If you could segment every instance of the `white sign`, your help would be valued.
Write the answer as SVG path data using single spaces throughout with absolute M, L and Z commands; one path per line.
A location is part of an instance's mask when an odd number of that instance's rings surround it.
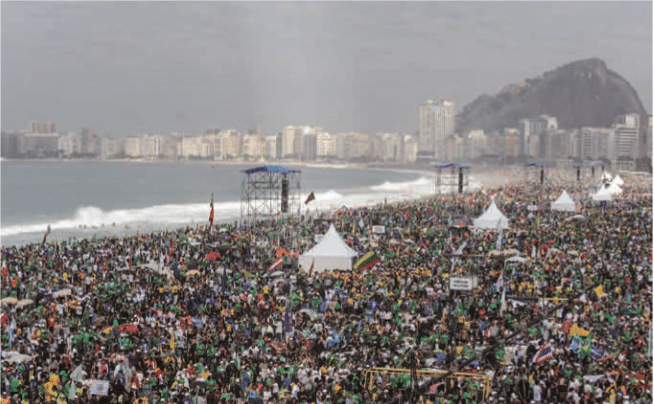
M 315 234 L 314 237 L 314 242 L 318 243 L 319 242 L 321 241 L 324 236 L 325 235 L 319 234 Z
M 385 226 L 381 225 L 383 226 L 372 226 L 372 232 L 375 234 L 384 234 L 385 232 Z
M 90 391 L 92 395 L 104 396 L 108 396 L 109 386 L 109 381 L 93 380 L 91 384 Z
M 528 205 L 527 210 L 530 211 L 538 211 L 538 206 L 536 205 Z
M 450 289 L 453 290 L 472 290 L 473 286 L 473 282 L 471 278 L 456 278 L 452 277 L 454 278 L 450 278 Z

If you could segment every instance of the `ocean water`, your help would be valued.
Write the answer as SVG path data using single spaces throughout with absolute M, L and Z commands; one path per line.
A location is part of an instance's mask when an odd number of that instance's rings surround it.
M 40 242 L 47 227 L 51 226 L 50 239 L 64 240 L 73 237 L 81 238 L 99 236 L 130 234 L 161 229 L 171 229 L 208 222 L 210 194 L 214 193 L 215 223 L 238 220 L 240 211 L 241 183 L 244 174 L 240 171 L 258 165 L 213 165 L 201 163 L 159 162 L 71 162 L 3 161 L 0 165 L 1 178 L 0 197 L 0 241 L 3 246 Z M 356 207 L 388 201 L 392 202 L 432 195 L 435 189 L 433 172 L 372 169 L 326 166 L 293 166 L 301 170 L 301 196 L 302 202 L 312 190 L 317 199 L 308 205 L 309 214 L 337 209 L 343 206 Z

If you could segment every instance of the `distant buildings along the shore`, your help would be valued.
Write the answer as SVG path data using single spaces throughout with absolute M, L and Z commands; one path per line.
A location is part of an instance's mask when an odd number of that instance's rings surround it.
M 135 135 L 95 135 L 90 127 L 83 127 L 80 132 L 57 132 L 55 122 L 30 122 L 23 131 L 2 131 L 1 156 L 7 159 L 53 158 L 142 159 L 236 161 L 284 161 L 307 162 L 323 161 L 354 162 L 425 163 L 455 161 L 472 163 L 484 162 L 504 164 L 516 164 L 537 160 L 553 165 L 573 161 L 601 161 L 615 169 L 651 171 L 652 143 L 652 115 L 627 114 L 616 116 L 611 127 L 560 128 L 556 116 L 542 115 L 535 119 L 521 119 L 517 128 L 506 128 L 496 131 L 470 130 L 464 133 L 456 132 L 455 102 L 446 100 L 427 100 L 418 107 L 418 133 L 331 133 L 319 126 L 307 125 L 287 125 L 277 134 L 262 134 L 258 126 L 244 132 L 234 129 L 208 128 L 204 134 L 189 135 L 174 133 L 166 135 L 147 133 Z

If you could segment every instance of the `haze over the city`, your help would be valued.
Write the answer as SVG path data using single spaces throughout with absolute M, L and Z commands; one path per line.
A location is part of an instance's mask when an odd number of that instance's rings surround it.
M 426 98 L 443 97 L 455 101 L 458 110 L 482 93 L 494 94 L 506 84 L 537 75 L 579 58 L 598 57 L 632 84 L 650 114 L 652 110 L 652 2 L 464 2 L 354 2 L 237 3 L 233 2 L 118 2 L 98 3 L 2 2 L 2 130 L 20 130 L 33 120 L 54 120 L 59 131 L 77 131 L 83 125 L 91 125 L 95 133 L 123 135 L 140 133 L 201 132 L 209 127 L 246 129 L 258 123 L 265 133 L 276 133 L 289 124 L 317 124 L 331 132 L 417 131 L 418 107 Z

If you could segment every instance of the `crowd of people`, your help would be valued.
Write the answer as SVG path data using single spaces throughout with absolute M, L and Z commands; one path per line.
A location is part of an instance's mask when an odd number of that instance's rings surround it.
M 651 403 L 652 357 L 652 178 L 626 177 L 622 195 L 608 203 L 594 203 L 580 183 L 550 177 L 544 185 L 525 181 L 496 188 L 322 214 L 321 218 L 283 218 L 248 225 L 199 226 L 125 237 L 62 240 L 2 249 L 2 298 L 0 302 L 2 334 L 2 403 L 281 403 L 350 404 L 399 402 L 450 403 Z M 319 270 L 299 266 L 297 257 L 315 245 L 314 235 L 324 233 L 333 224 L 348 244 L 361 255 L 373 251 L 382 261 L 364 270 Z M 508 218 L 510 229 L 473 229 L 472 222 L 493 200 Z M 565 190 L 581 202 L 577 212 L 555 212 L 547 205 Z M 472 290 L 450 290 L 452 277 L 470 279 Z M 384 233 L 372 233 L 372 226 L 385 226 Z M 284 266 L 272 265 L 281 258 Z

